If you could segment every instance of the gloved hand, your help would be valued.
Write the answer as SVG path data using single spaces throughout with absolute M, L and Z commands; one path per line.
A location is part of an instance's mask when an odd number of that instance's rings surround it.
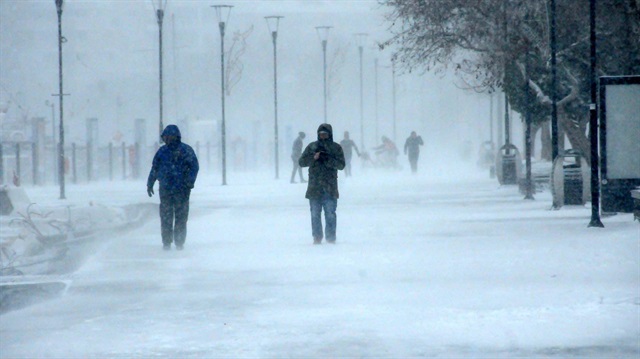
M 153 187 L 147 187 L 147 193 L 149 197 L 151 197 L 155 194 L 154 193 Z
M 326 161 L 329 157 L 328 153 L 324 152 L 318 152 L 318 161 Z

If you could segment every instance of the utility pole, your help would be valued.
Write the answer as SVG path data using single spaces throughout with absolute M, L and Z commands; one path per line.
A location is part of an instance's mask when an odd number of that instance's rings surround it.
M 58 153 L 59 151 L 58 167 L 60 190 L 60 199 L 66 199 L 65 190 L 64 163 L 64 128 L 63 105 L 63 85 L 62 46 L 63 40 L 62 31 L 61 18 L 63 10 L 63 0 L 55 0 L 57 10 L 58 22 L 58 39 L 59 61 L 59 115 L 60 119 L 59 136 L 59 146 Z
M 591 149 L 590 161 L 591 163 L 591 219 L 588 227 L 604 227 L 600 217 L 600 186 L 599 173 L 598 138 L 597 140 L 598 130 L 597 87 L 596 68 L 596 0 L 590 0 L 590 90 L 591 94 L 590 113 L 590 126 L 589 130 Z
M 277 34 L 280 20 L 284 16 L 269 16 L 265 17 L 267 24 L 272 36 L 273 48 L 274 83 L 274 135 L 275 177 L 277 180 L 279 177 L 279 149 L 278 126 L 278 108 L 277 85 Z
M 551 26 L 550 33 L 551 71 L 551 98 L 552 102 L 551 113 L 551 130 L 552 152 L 552 164 L 558 155 L 559 150 L 558 147 L 558 133 L 557 110 L 557 70 L 556 55 L 557 51 L 556 36 L 556 0 L 550 0 L 550 8 Z

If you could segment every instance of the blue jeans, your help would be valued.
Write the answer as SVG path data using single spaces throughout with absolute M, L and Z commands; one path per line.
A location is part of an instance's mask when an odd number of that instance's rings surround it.
M 337 217 L 336 213 L 337 205 L 337 199 L 325 192 L 324 192 L 321 198 L 315 199 L 310 199 L 311 222 L 312 226 L 312 234 L 315 239 L 323 239 L 323 233 L 321 213 L 324 208 L 325 220 L 325 232 L 327 241 L 336 241 L 336 233 Z

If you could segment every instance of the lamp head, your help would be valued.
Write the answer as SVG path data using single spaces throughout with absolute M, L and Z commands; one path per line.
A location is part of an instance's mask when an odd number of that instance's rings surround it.
M 363 47 L 366 41 L 366 39 L 368 35 L 367 33 L 358 33 L 354 34 L 356 41 L 357 46 L 359 47 Z
M 321 42 L 326 43 L 327 39 L 328 41 L 329 30 L 333 27 L 329 26 L 317 26 L 316 29 L 318 36 Z
M 233 7 L 232 5 L 212 5 L 216 12 L 216 17 L 218 21 L 219 24 L 223 24 L 227 23 L 230 16 L 230 12 Z
M 267 23 L 269 30 L 272 34 L 278 32 L 280 19 L 284 18 L 282 17 L 284 16 L 266 16 L 265 19 Z
M 62 13 L 63 7 L 63 0 L 55 0 L 55 2 L 58 13 Z

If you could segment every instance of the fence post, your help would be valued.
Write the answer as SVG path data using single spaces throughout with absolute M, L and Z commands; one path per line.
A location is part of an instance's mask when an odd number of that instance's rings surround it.
M 92 179 L 92 146 L 90 142 L 86 142 L 86 160 L 87 178 L 87 182 L 90 182 Z
M 4 143 L 0 142 L 0 185 L 3 184 L 4 184 L 4 164 L 3 147 Z
M 109 153 L 109 180 L 112 181 L 113 181 L 113 143 L 110 142 L 109 145 L 108 149 Z
M 18 141 L 16 144 L 16 169 L 18 180 L 21 178 L 21 170 L 20 151 L 20 144 Z
M 206 146 L 206 155 L 207 171 L 210 171 L 210 143 L 211 142 L 207 141 Z
M 38 176 L 39 158 L 37 148 L 37 144 L 33 141 L 31 145 L 32 149 L 32 160 L 33 180 L 33 184 L 35 187 L 38 183 Z
M 137 141 L 135 144 L 134 162 L 135 160 L 134 168 L 135 166 L 135 174 L 134 178 L 138 179 L 140 176 L 141 168 L 140 164 L 141 160 L 140 151 L 140 145 Z
M 122 142 L 121 146 L 122 158 L 122 179 L 125 180 L 126 180 L 126 147 L 125 142 Z
M 77 163 L 76 158 L 77 160 L 76 153 L 76 144 L 74 143 L 72 143 L 72 163 L 73 183 L 76 184 L 77 184 Z

